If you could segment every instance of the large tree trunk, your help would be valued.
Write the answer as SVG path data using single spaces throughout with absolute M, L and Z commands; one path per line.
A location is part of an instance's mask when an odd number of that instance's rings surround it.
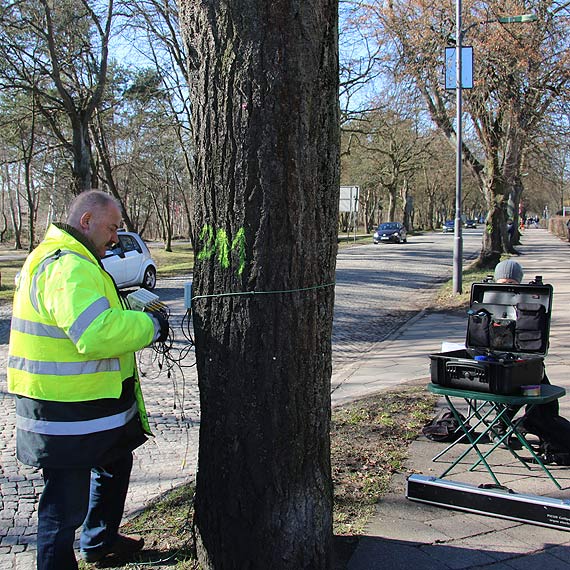
M 182 0 L 181 23 L 187 49 L 195 147 L 193 240 L 196 245 L 193 311 L 201 405 L 200 443 L 195 510 L 195 525 L 200 564 L 210 569 L 329 569 L 332 539 L 332 491 L 329 441 L 331 348 L 339 190 L 339 154 L 337 0 L 229 0 L 223 3 Z

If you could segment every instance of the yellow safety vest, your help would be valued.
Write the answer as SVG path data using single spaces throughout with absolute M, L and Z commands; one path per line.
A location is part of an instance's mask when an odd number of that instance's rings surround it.
M 124 309 L 113 281 L 90 250 L 66 231 L 52 225 L 41 244 L 29 255 L 22 269 L 15 292 L 8 358 L 8 390 L 12 393 L 34 399 L 57 402 L 83 402 L 107 398 L 119 398 L 123 380 L 134 376 L 137 405 L 144 431 L 151 433 L 139 384 L 134 352 L 150 344 L 154 335 L 154 324 L 152 318 L 143 312 Z M 79 421 L 76 429 L 69 423 L 68 430 L 102 431 L 127 422 L 130 417 L 126 415 L 87 423 Z M 55 421 L 52 430 L 48 435 L 59 435 Z M 36 430 L 28 423 L 23 429 Z

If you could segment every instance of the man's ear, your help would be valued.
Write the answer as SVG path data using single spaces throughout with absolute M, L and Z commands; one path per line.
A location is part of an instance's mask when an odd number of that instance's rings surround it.
M 91 218 L 91 214 L 90 212 L 86 212 L 81 216 L 80 221 L 80 225 L 82 229 L 87 230 L 89 227 L 89 223 Z

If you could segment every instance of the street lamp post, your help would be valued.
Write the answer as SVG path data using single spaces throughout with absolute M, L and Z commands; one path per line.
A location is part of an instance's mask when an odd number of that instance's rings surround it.
M 456 0 L 456 56 L 455 60 L 456 66 L 456 146 L 456 193 L 453 258 L 453 293 L 459 294 L 462 293 L 462 254 L 463 250 L 461 220 L 462 190 L 462 38 L 463 34 L 462 29 L 462 4 L 461 0 Z
M 464 34 L 473 26 L 481 22 L 474 23 L 465 30 L 462 29 L 462 0 L 456 0 L 456 33 L 455 66 L 456 112 L 456 192 L 453 261 L 453 293 L 462 294 L 462 266 L 463 244 L 461 221 L 462 199 L 462 90 L 463 86 L 462 67 L 462 46 Z M 524 15 L 500 17 L 495 20 L 489 20 L 484 23 L 497 22 L 504 24 L 534 22 L 539 18 L 534 14 L 522 14 Z

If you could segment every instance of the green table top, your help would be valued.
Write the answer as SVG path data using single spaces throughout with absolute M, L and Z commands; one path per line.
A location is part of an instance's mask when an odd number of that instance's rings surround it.
M 507 395 L 501 395 L 484 392 L 480 392 L 446 387 L 431 383 L 426 386 L 429 392 L 438 395 L 484 401 L 513 405 L 544 404 L 558 399 L 566 394 L 566 390 L 562 387 L 546 384 L 540 385 L 541 391 L 540 396 Z

